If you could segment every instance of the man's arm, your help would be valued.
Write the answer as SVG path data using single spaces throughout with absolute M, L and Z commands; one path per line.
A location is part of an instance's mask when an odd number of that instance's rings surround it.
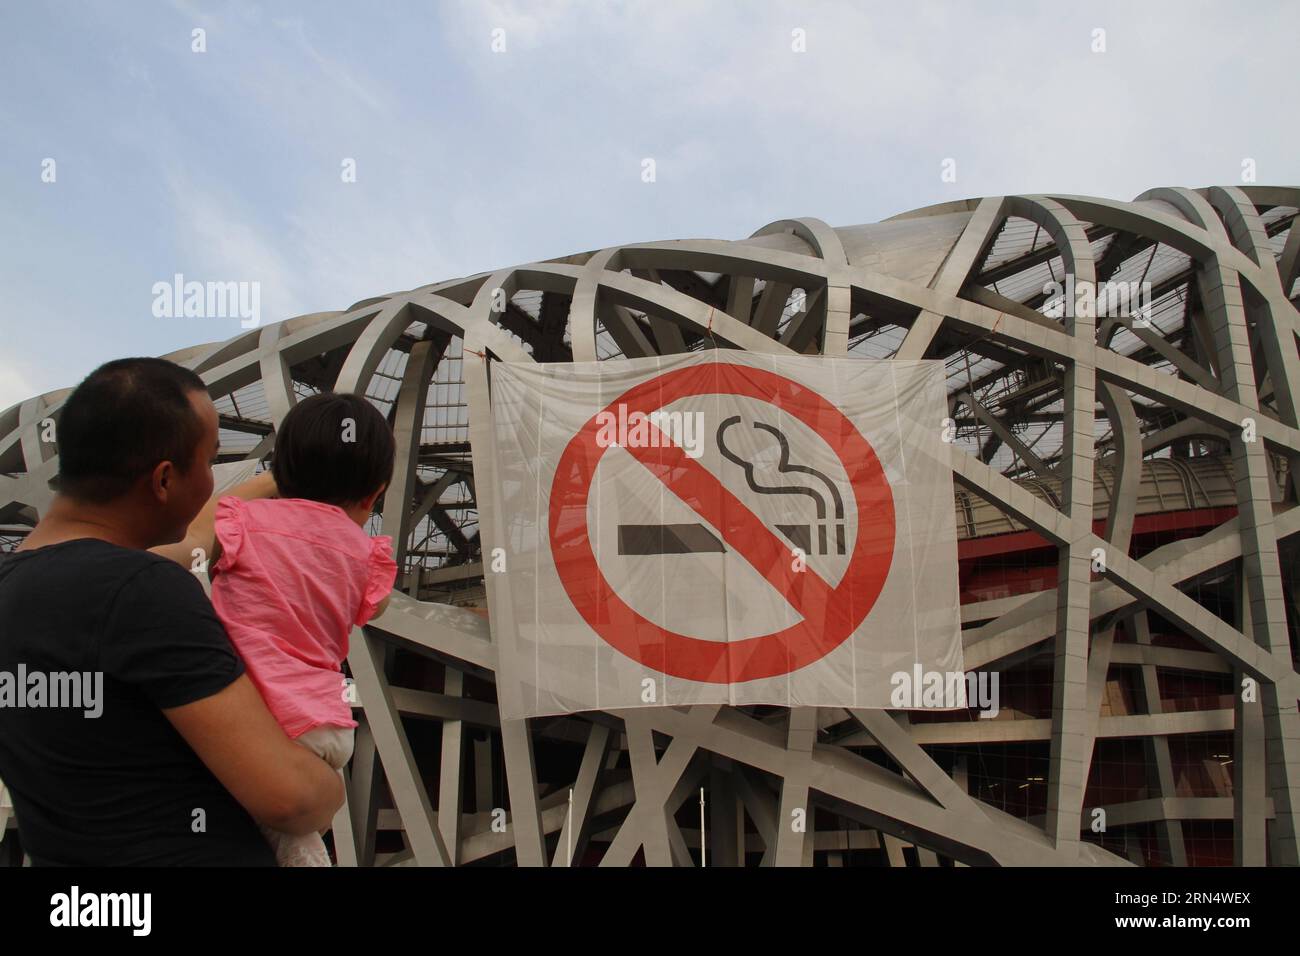
M 345 797 L 340 775 L 314 753 L 290 740 L 269 712 L 263 700 L 246 674 L 211 696 L 163 712 L 212 773 L 259 824 L 300 836 L 328 828 Z
M 189 525 L 186 535 L 182 541 L 149 549 L 153 553 L 174 561 L 189 569 L 194 562 L 194 549 L 201 549 L 210 566 L 217 560 L 214 550 L 215 538 L 215 513 L 219 498 L 229 495 L 246 500 L 273 497 L 277 491 L 271 470 L 267 470 L 228 490 L 214 494 Z

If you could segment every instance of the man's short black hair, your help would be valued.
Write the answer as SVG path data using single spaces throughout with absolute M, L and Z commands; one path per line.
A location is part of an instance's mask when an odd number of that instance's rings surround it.
M 75 388 L 60 410 L 56 432 L 60 471 L 54 485 L 60 493 L 85 501 L 104 504 L 128 492 L 138 479 L 150 473 L 159 462 L 171 461 L 182 475 L 188 471 L 205 428 L 189 397 L 195 391 L 207 392 L 202 379 L 192 371 L 162 358 L 138 357 L 111 361 L 94 370 Z
M 301 498 L 342 506 L 362 502 L 391 480 L 395 456 L 395 441 L 391 429 L 382 414 L 367 398 L 351 393 L 321 393 L 307 398 L 296 404 L 286 416 L 277 431 L 272 468 L 279 495 L 286 498 Z

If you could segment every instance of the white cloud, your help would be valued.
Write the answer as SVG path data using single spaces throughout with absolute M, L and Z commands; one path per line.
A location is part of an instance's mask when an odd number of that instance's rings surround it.
M 28 378 L 26 369 L 9 359 L 0 359 L 0 410 L 4 410 L 41 392 Z
M 201 282 L 260 282 L 263 324 L 307 311 L 301 285 L 312 278 L 302 274 L 292 261 L 293 249 L 265 232 L 255 215 L 233 196 L 220 194 L 191 180 L 176 170 L 168 175 L 168 186 L 180 241 L 174 267 L 156 277 L 160 281 L 169 282 L 176 271 L 184 274 L 186 279 Z M 227 335 L 237 334 L 239 329 L 232 325 Z

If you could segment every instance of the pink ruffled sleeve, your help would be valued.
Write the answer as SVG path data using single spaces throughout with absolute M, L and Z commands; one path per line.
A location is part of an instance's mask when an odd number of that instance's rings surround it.
M 390 536 L 380 535 L 371 539 L 371 549 L 367 566 L 367 573 L 361 605 L 354 622 L 358 626 L 365 625 L 374 615 L 377 607 L 392 591 L 398 567 L 392 556 L 392 540 Z
M 245 536 L 244 517 L 244 501 L 238 497 L 227 496 L 219 499 L 214 516 L 215 537 L 220 546 L 221 553 L 214 567 L 217 572 L 228 570 L 237 560 Z

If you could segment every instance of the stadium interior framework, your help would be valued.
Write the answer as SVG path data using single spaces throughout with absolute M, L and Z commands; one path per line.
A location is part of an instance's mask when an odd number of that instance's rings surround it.
M 253 462 L 269 453 L 277 424 L 297 399 L 320 390 L 364 392 L 389 417 L 398 440 L 398 468 L 370 529 L 395 536 L 399 588 L 386 615 L 353 636 L 348 668 L 355 682 L 358 740 L 330 843 L 340 865 L 1233 865 L 1296 865 L 1300 784 L 1297 563 L 1300 354 L 1298 187 L 1155 188 L 1130 202 L 1067 195 L 991 197 L 922 208 L 875 224 L 834 228 L 816 219 L 777 220 L 746 239 L 647 242 L 557 258 L 366 299 L 342 311 L 304 315 L 167 356 L 201 374 L 221 412 L 221 460 Z M 510 585 L 483 565 L 500 530 L 475 493 L 490 485 L 488 390 L 493 361 L 601 361 L 713 348 L 942 361 L 946 363 L 965 668 L 999 675 L 998 714 L 759 707 L 652 708 L 503 722 L 498 714 L 489 590 Z M 49 504 L 58 455 L 42 424 L 57 419 L 67 390 L 30 398 L 0 415 L 0 546 L 11 551 Z M 24 860 L 10 806 L 0 797 L 1 858 L 13 865 Z

